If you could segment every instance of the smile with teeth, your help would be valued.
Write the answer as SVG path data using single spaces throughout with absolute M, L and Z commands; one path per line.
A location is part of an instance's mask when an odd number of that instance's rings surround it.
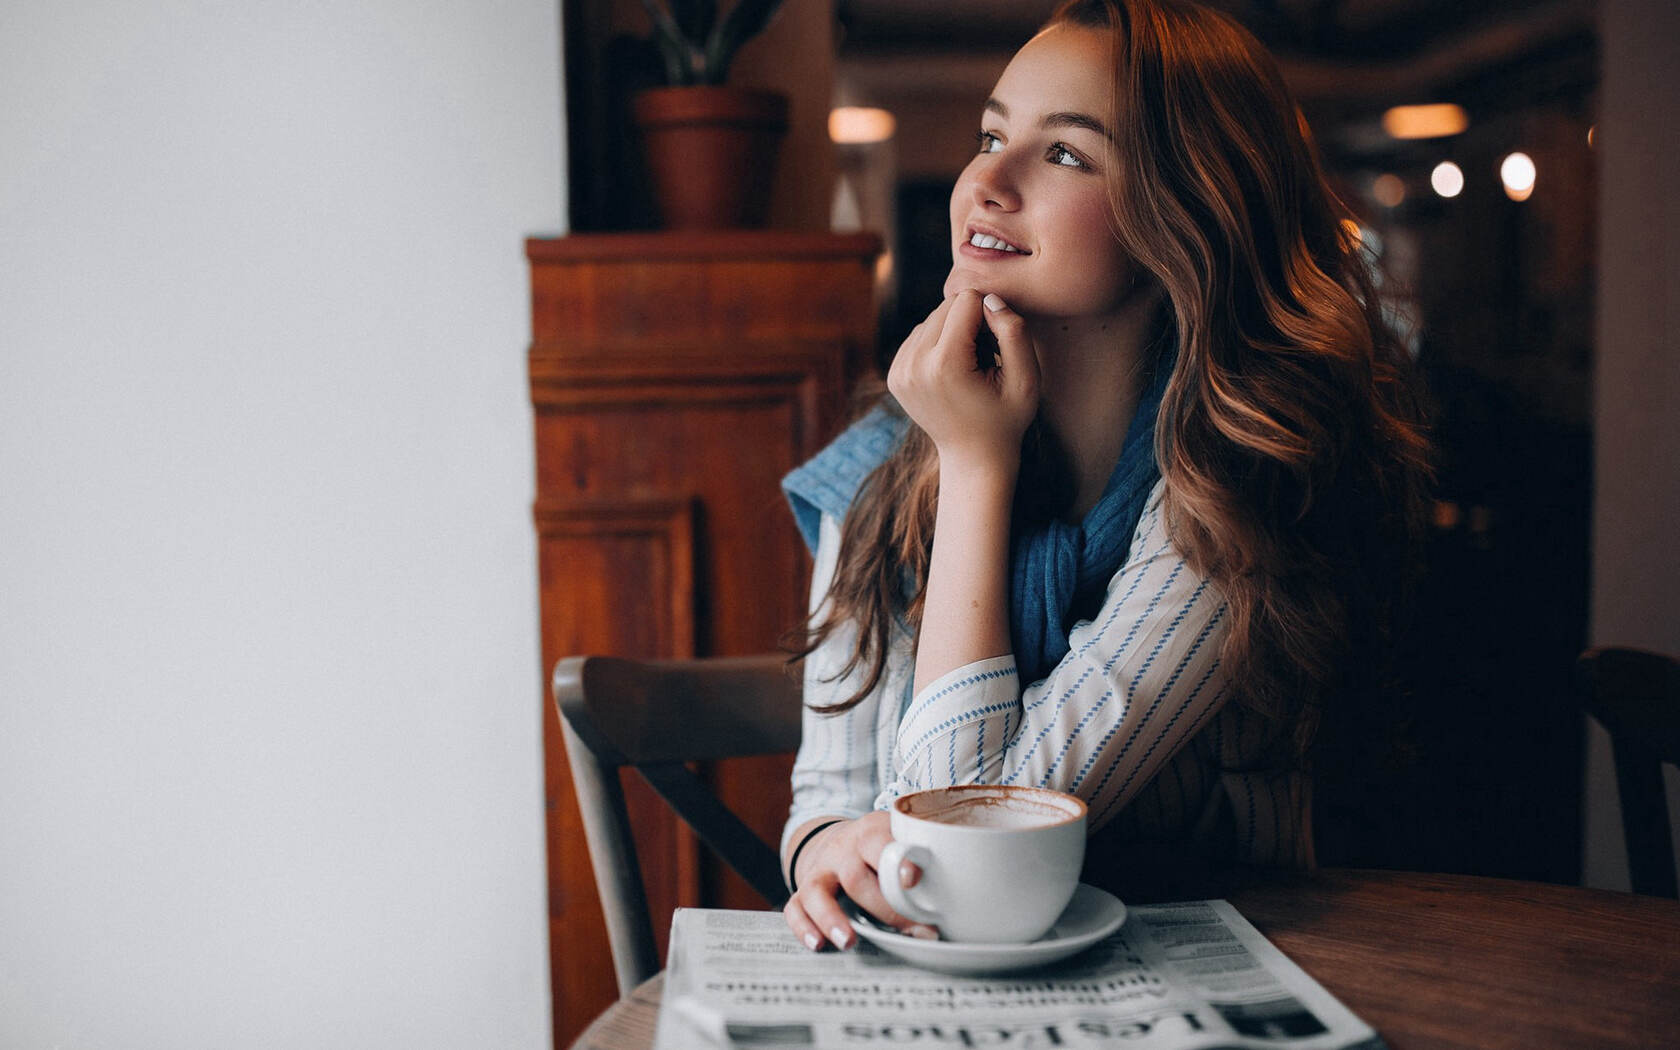
M 997 237 L 975 231 L 970 237 L 968 243 L 976 247 L 1029 255 L 1024 249 L 1015 246 Z

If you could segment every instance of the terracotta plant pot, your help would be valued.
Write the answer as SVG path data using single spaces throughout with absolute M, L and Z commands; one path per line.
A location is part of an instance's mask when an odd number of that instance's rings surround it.
M 691 86 L 653 89 L 637 93 L 631 105 L 641 132 L 652 181 L 664 226 L 677 229 L 759 227 L 765 224 L 777 150 L 787 127 L 788 98 L 779 94 L 717 86 Z

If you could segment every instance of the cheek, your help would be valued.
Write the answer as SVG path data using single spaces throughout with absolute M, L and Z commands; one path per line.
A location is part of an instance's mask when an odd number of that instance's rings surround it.
M 1137 283 L 1138 268 L 1135 260 L 1114 240 L 1110 239 L 1107 244 L 1107 256 L 1105 268 L 1108 274 L 1107 287 L 1110 295 L 1117 300 L 1127 298 Z
M 944 297 L 948 298 L 968 289 L 985 285 L 988 291 L 996 288 L 996 274 L 970 268 L 968 261 L 958 251 L 966 227 L 966 223 L 973 210 L 970 206 L 973 196 L 972 182 L 966 168 L 954 186 L 949 203 L 949 244 L 952 267 L 948 273 L 942 289 Z
M 1081 200 L 1063 211 L 1059 217 L 1058 242 L 1062 247 L 1059 270 L 1064 281 L 1061 296 L 1069 309 L 1079 312 L 1104 312 L 1120 302 L 1134 283 L 1135 263 L 1113 238 L 1106 199 Z
M 959 178 L 952 192 L 948 209 L 949 241 L 953 262 L 962 262 L 956 251 L 964 236 L 967 221 L 976 210 L 970 206 L 970 193 L 966 178 Z
M 1118 251 L 1111 230 L 1106 201 L 1099 197 L 1084 195 L 1059 212 L 1058 218 L 1059 234 L 1067 244 L 1078 247 L 1081 253 L 1092 257 L 1117 255 Z
M 948 204 L 948 210 L 953 241 L 961 234 L 963 225 L 971 209 L 970 204 L 973 198 L 971 171 L 972 162 L 962 169 L 952 189 Z

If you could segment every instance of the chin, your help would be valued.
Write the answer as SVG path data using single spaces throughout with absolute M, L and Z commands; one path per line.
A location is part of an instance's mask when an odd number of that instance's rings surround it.
M 996 293 L 1013 307 L 1015 302 L 1011 295 L 1010 286 L 993 276 L 989 278 L 984 273 L 959 266 L 951 271 L 944 284 L 943 293 L 947 299 L 967 289 L 974 289 L 984 293 Z

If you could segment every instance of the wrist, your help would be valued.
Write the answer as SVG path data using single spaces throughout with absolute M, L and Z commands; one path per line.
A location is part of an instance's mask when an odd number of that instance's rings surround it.
M 1018 445 L 1008 450 L 975 448 L 938 449 L 940 491 L 964 494 L 968 498 L 988 498 L 992 500 L 1002 497 L 1006 502 L 1011 501 L 1020 470 L 1021 457 Z
M 844 818 L 831 818 L 814 823 L 803 835 L 791 851 L 787 871 L 787 880 L 790 892 L 798 892 L 798 872 L 797 867 L 804 852 L 820 834 L 836 825 L 844 822 Z

